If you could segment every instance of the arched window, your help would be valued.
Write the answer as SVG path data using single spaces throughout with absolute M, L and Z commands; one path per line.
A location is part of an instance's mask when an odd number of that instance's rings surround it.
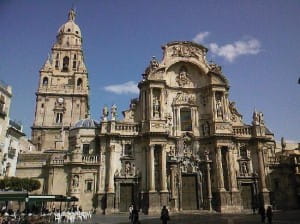
M 75 53 L 73 59 L 74 60 L 78 59 L 77 58 L 77 55 Z
M 44 77 L 43 80 L 42 84 L 43 86 L 47 86 L 48 84 L 48 77 Z
M 189 108 L 181 108 L 180 111 L 181 130 L 182 131 L 192 131 L 192 124 L 191 109 Z
M 80 77 L 77 81 L 77 88 L 81 88 L 82 86 L 82 79 Z
M 68 70 L 69 64 L 69 57 L 65 56 L 63 59 L 63 67 L 62 71 L 65 72 L 69 71 Z

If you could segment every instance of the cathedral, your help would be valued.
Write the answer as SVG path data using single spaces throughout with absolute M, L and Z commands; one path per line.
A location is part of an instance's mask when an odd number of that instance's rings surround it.
M 102 213 L 127 212 L 129 205 L 133 203 L 146 214 L 158 212 L 164 204 L 172 211 L 191 210 L 213 210 L 221 212 L 236 212 L 289 199 L 289 207 L 294 207 L 299 203 L 295 192 L 285 195 L 274 194 L 274 189 L 279 188 L 279 181 L 289 183 L 287 174 L 284 181 L 278 173 L 272 176 L 272 172 L 279 167 L 275 155 L 276 145 L 274 135 L 265 125 L 263 113 L 254 111 L 251 125 L 245 123 L 234 102 L 229 100 L 229 83 L 219 65 L 207 62 L 206 56 L 208 49 L 201 45 L 188 41 L 176 41 L 165 44 L 162 48 L 162 61 L 152 57 L 138 85 L 139 97 L 131 100 L 128 109 L 122 112 L 125 117 L 121 120 L 117 119 L 118 105 L 103 108 L 100 122 L 91 119 L 89 113 L 89 80 L 82 47 L 82 35 L 79 27 L 75 22 L 75 13 L 72 9 L 68 15 L 68 20 L 60 27 L 49 57 L 40 70 L 40 77 L 36 97 L 35 119 L 32 128 L 32 141 L 36 148 L 35 151 L 22 153 L 19 157 L 16 174 L 21 177 L 32 177 L 38 179 L 43 187 L 35 193 L 74 196 L 79 199 L 78 204 L 85 210 L 95 208 Z

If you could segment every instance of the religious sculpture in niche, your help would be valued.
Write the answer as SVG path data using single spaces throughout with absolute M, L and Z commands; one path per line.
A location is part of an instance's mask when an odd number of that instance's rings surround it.
M 241 167 L 241 174 L 244 176 L 248 176 L 249 173 L 248 166 L 247 162 L 242 162 L 241 165 L 240 169 Z
M 182 66 L 179 71 L 179 73 L 176 78 L 176 81 L 180 87 L 182 87 L 190 83 L 190 80 L 189 75 L 185 66 Z
M 201 54 L 200 50 L 195 47 L 191 46 L 179 45 L 177 45 L 172 47 L 172 51 L 171 56 L 180 57 L 193 57 L 198 59 L 200 57 L 197 55 L 201 55 Z
M 208 121 L 205 121 L 202 125 L 202 132 L 203 136 L 209 136 L 210 134 L 210 125 Z
M 79 176 L 78 175 L 74 175 L 72 181 L 72 187 L 74 188 L 78 188 L 79 186 Z
M 120 171 L 118 170 L 116 170 L 115 175 L 115 177 L 135 177 L 138 173 L 135 166 L 134 162 L 126 160 L 123 160 L 122 163 L 122 167 Z
M 159 118 L 160 116 L 160 102 L 157 96 L 154 96 L 153 101 L 153 114 L 154 118 Z
M 191 94 L 188 94 L 180 92 L 179 91 L 173 101 L 173 104 L 193 104 L 193 106 L 196 102 L 195 96 Z

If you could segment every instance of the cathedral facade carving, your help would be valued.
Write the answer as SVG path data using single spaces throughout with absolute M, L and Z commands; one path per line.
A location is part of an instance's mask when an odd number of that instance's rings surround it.
M 105 213 L 127 211 L 129 204 L 133 203 L 146 213 L 157 212 L 166 204 L 172 211 L 187 210 L 214 210 L 226 212 L 250 209 L 253 205 L 270 204 L 270 194 L 272 190 L 269 178 L 270 167 L 269 158 L 274 156 L 275 141 L 274 136 L 265 125 L 262 113 L 254 112 L 252 125 L 245 124 L 234 103 L 229 101 L 229 84 L 219 65 L 208 63 L 205 57 L 207 52 L 205 47 L 192 42 L 184 41 L 171 42 L 163 46 L 163 59 L 160 61 L 153 57 L 138 85 L 140 92 L 138 98 L 131 100 L 130 108 L 123 112 L 124 119 L 119 119 L 117 105 L 103 107 L 100 124 L 88 117 L 88 83 L 87 72 L 84 64 L 80 29 L 75 23 L 75 13 L 71 11 L 67 22 L 60 29 L 50 57 L 41 70 L 39 87 L 37 93 L 36 114 L 32 132 L 33 142 L 39 147 L 34 162 L 28 154 L 21 155 L 17 172 L 19 176 L 30 176 L 40 179 L 43 186 L 39 193 L 52 194 L 64 194 L 77 197 L 81 206 L 85 209 L 96 208 Z

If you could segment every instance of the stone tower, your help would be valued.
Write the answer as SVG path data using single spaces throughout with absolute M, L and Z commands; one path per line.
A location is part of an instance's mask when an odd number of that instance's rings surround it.
M 32 128 L 32 140 L 39 151 L 52 150 L 62 150 L 68 148 L 68 139 L 69 129 L 77 121 L 86 117 L 89 111 L 88 93 L 89 89 L 88 80 L 88 74 L 84 63 L 84 59 L 82 47 L 82 38 L 80 28 L 75 22 L 75 13 L 72 8 L 68 15 L 68 21 L 59 28 L 55 43 L 52 48 L 49 56 L 44 65 L 40 71 L 40 77 L 38 89 L 36 93 L 36 104 L 35 119 Z

